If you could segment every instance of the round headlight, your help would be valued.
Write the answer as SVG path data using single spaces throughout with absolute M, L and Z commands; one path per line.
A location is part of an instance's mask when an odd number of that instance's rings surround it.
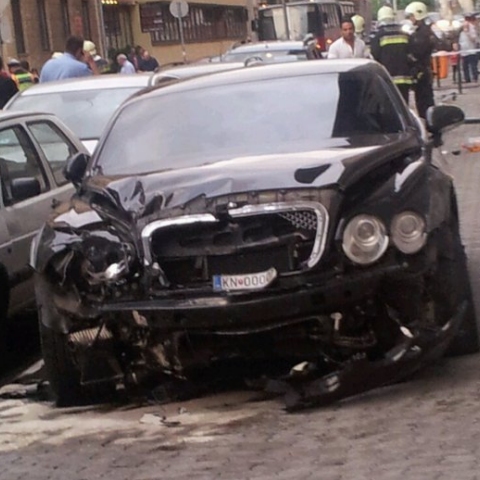
M 394 245 L 402 252 L 406 254 L 412 254 L 417 252 L 425 245 L 427 238 L 425 230 L 425 221 L 421 216 L 414 212 L 406 211 L 395 216 L 392 221 L 391 228 L 391 234 Z
M 343 243 L 342 245 L 344 252 L 349 259 L 356 263 L 364 265 L 372 263 L 379 259 L 384 253 L 388 246 L 388 237 L 386 233 L 386 229 L 382 221 L 374 216 L 366 215 L 358 215 L 348 222 L 343 234 Z

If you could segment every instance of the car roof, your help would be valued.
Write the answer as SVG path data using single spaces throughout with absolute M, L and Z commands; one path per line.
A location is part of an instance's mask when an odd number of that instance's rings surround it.
M 226 85 L 268 80 L 273 79 L 332 73 L 341 73 L 354 70 L 360 71 L 385 72 L 383 68 L 377 62 L 367 59 L 343 59 L 341 60 L 314 60 L 298 62 L 272 64 L 264 65 L 260 68 L 256 67 L 237 69 L 230 71 L 219 72 L 214 75 L 204 75 L 176 82 L 159 88 L 155 88 L 136 97 L 126 102 L 127 105 L 147 97 L 168 95 L 168 94 Z
M 266 41 L 264 42 L 258 42 L 246 44 L 242 44 L 234 47 L 226 52 L 226 54 L 245 53 L 264 51 L 282 51 L 295 49 L 299 49 L 303 50 L 305 47 L 302 41 Z
M 35 84 L 21 93 L 21 96 L 39 95 L 43 94 L 75 91 L 94 90 L 110 88 L 118 88 L 141 87 L 148 86 L 152 73 L 139 73 L 137 74 L 109 74 L 62 80 L 58 81 Z
M 45 112 L 25 111 L 20 111 L 0 110 L 0 121 L 15 120 L 15 119 L 20 120 L 25 117 L 34 117 L 45 116 L 57 118 L 54 114 Z
M 153 84 L 156 78 L 169 77 L 181 79 L 199 75 L 219 72 L 238 68 L 242 68 L 245 66 L 243 62 L 221 62 L 217 63 L 206 63 L 190 65 L 185 65 L 174 67 L 159 71 L 153 75 L 152 82 Z

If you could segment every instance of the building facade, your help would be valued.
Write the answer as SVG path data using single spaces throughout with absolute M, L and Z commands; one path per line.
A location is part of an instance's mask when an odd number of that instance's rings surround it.
M 121 49 L 128 45 L 139 45 L 148 50 L 162 64 L 183 61 L 183 55 L 180 38 L 179 20 L 170 13 L 170 0 L 161 1 L 141 0 L 134 1 L 126 0 L 103 0 L 103 14 L 107 49 Z M 246 39 L 249 35 L 249 12 L 254 9 L 249 8 L 249 3 L 254 0 L 195 0 L 188 3 L 188 14 L 182 18 L 182 24 L 186 57 L 189 62 L 205 57 L 220 55 L 234 43 Z
M 53 52 L 63 52 L 65 41 L 68 36 L 74 34 L 93 41 L 100 53 L 104 55 L 133 46 L 139 45 L 148 50 L 162 64 L 183 61 L 183 54 L 180 39 L 179 20 L 169 12 L 170 0 L 153 1 L 149 0 L 0 0 L 0 27 L 1 55 L 6 60 L 13 57 L 28 61 L 31 67 L 39 69 L 51 56 Z M 253 0 L 195 0 L 188 3 L 188 13 L 182 20 L 185 50 L 188 62 L 204 57 L 220 55 L 234 43 L 245 39 L 252 34 L 249 29 Z
M 31 67 L 40 69 L 44 62 L 50 58 L 53 52 L 59 51 L 63 52 L 66 38 L 73 34 L 82 36 L 86 39 L 90 39 L 97 44 L 101 41 L 101 5 L 100 0 L 9 0 L 0 2 L 2 23 L 0 23 L 2 43 L 2 58 L 7 59 L 12 57 L 28 61 Z

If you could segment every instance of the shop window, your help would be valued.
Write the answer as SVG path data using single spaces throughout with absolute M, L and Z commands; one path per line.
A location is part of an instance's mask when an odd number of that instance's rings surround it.
M 39 23 L 40 35 L 41 46 L 44 51 L 49 51 L 51 50 L 47 19 L 45 3 L 45 0 L 37 0 L 38 19 Z
M 70 35 L 70 17 L 69 13 L 68 0 L 61 0 L 61 6 L 62 22 L 64 38 L 67 39 Z
M 16 49 L 18 54 L 26 52 L 25 46 L 25 42 L 23 29 L 21 9 L 20 0 L 11 0 L 11 5 L 13 20 L 14 31 L 15 35 Z
M 89 39 L 91 39 L 91 30 L 90 19 L 89 4 L 88 0 L 82 0 L 82 16 L 83 30 L 84 38 Z

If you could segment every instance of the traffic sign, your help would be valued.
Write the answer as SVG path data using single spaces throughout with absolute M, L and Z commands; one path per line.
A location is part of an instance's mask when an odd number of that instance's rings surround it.
M 181 18 L 185 17 L 188 13 L 189 9 L 189 7 L 188 3 L 184 0 L 172 0 L 169 6 L 170 13 L 176 18 Z

